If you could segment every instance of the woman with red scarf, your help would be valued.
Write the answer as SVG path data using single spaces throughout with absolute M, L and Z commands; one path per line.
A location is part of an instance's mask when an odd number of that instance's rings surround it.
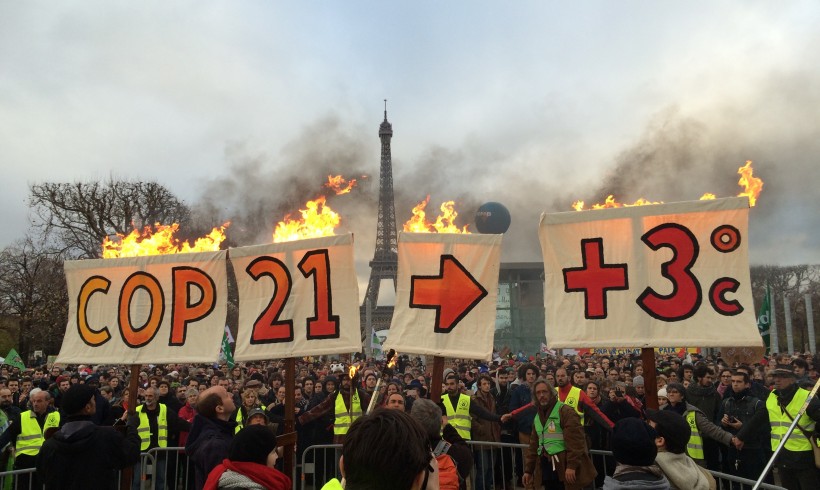
M 211 471 L 204 486 L 204 490 L 232 489 L 237 488 L 260 488 L 274 490 L 290 490 L 292 485 L 289 477 L 273 467 L 276 460 L 276 438 L 272 431 L 266 426 L 250 425 L 239 431 L 232 440 L 229 452 L 229 457 Z

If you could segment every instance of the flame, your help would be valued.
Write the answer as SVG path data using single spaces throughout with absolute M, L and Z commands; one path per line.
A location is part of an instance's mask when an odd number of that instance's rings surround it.
M 399 358 L 399 352 L 394 349 L 390 349 L 387 353 L 387 369 L 393 369 L 398 364 Z
M 210 233 L 203 237 L 199 238 L 191 245 L 186 241 L 182 242 L 174 236 L 180 225 L 176 223 L 169 225 L 154 224 L 156 231 L 152 231 L 151 226 L 145 226 L 141 233 L 137 228 L 127 235 L 117 233 L 118 241 L 105 237 L 102 244 L 103 258 L 133 257 L 140 256 L 211 251 L 216 251 L 220 249 L 220 245 L 226 238 L 223 230 L 231 224 L 227 222 L 219 227 L 214 227 Z
M 277 243 L 302 239 L 336 235 L 334 229 L 339 225 L 341 219 L 339 215 L 326 205 L 326 199 L 323 195 L 314 200 L 306 202 L 306 209 L 300 209 L 301 220 L 293 220 L 287 216 L 277 224 L 273 234 L 273 242 Z
M 738 197 L 747 196 L 749 200 L 750 207 L 754 207 L 756 203 L 757 198 L 761 192 L 763 187 L 763 181 L 759 178 L 753 177 L 753 169 L 751 166 L 752 162 L 751 160 L 747 160 L 745 165 L 738 169 L 738 174 L 741 176 L 737 183 L 744 188 L 744 191 L 738 194 Z
M 352 364 L 349 368 L 348 373 L 351 379 L 353 379 L 358 371 L 359 369 L 358 365 L 356 364 Z
M 763 180 L 753 176 L 752 160 L 748 160 L 744 166 L 738 169 L 738 174 L 741 176 L 737 183 L 745 189 L 737 195 L 739 197 L 748 196 L 750 207 L 754 207 L 757 199 L 763 188 Z M 573 202 L 572 207 L 575 211 L 582 211 L 586 209 L 600 209 L 624 207 L 657 204 L 662 204 L 662 201 L 651 201 L 641 198 L 631 204 L 617 202 L 613 195 L 609 195 L 603 203 L 593 204 L 590 208 L 585 208 L 585 202 L 581 200 Z M 703 200 L 709 200 L 716 199 L 716 194 L 706 192 L 698 199 Z
M 358 180 L 352 178 L 348 181 L 341 175 L 333 176 L 328 174 L 328 182 L 324 184 L 324 187 L 330 188 L 332 190 L 338 195 L 349 193 L 356 184 Z
M 458 233 L 469 234 L 468 225 L 461 228 L 454 224 L 458 214 L 454 209 L 455 204 L 454 201 L 447 201 L 441 204 L 440 209 L 441 213 L 434 222 L 427 222 L 425 208 L 429 202 L 430 196 L 428 195 L 425 200 L 421 202 L 412 209 L 413 216 L 403 226 L 404 231 L 420 233 Z

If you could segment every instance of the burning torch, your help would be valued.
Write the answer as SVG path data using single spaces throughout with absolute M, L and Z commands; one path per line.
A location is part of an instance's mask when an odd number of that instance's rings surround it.
M 370 414 L 375 407 L 376 401 L 378 397 L 380 386 L 382 384 L 384 376 L 392 377 L 393 373 L 398 357 L 397 353 L 394 349 L 390 349 L 387 353 L 387 362 L 383 374 L 379 377 L 367 409 L 365 413 Z

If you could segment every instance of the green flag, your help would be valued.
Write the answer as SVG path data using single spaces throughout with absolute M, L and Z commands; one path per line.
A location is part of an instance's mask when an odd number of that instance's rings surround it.
M 4 362 L 4 363 L 20 369 L 21 370 L 25 370 L 25 366 L 23 360 L 13 347 L 6 356 Z
M 223 334 L 223 337 L 221 349 L 220 358 L 224 358 L 226 362 L 229 369 L 232 369 L 235 365 L 231 348 L 230 341 L 228 335 L 230 333 L 226 325 L 226 330 Z
M 759 313 L 757 320 L 758 329 L 762 338 L 763 338 L 767 355 L 770 350 L 770 336 L 771 320 L 770 291 L 768 285 L 766 287 L 766 291 Z

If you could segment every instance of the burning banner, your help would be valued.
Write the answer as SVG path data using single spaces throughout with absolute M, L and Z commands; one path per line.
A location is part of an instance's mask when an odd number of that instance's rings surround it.
M 272 358 L 311 356 L 359 351 L 361 346 L 358 300 L 358 284 L 355 272 L 353 254 L 353 235 L 341 235 L 230 249 L 230 254 L 238 285 L 240 308 L 236 347 L 234 358 L 238 361 Z
M 383 348 L 412 353 L 467 358 L 480 358 L 489 359 L 492 354 L 502 235 L 469 234 L 415 233 L 401 232 L 398 238 L 398 271 L 396 301 L 390 332 Z
M 141 364 L 164 362 L 192 363 L 213 362 L 217 359 L 227 314 L 226 250 L 183 254 L 145 256 L 109 259 L 65 261 L 65 269 L 69 299 L 68 325 L 57 361 L 62 364 L 98 363 Z
M 546 336 L 550 348 L 595 347 L 660 347 L 673 345 L 718 346 L 762 346 L 757 332 L 750 285 L 747 247 L 749 201 L 744 197 L 601 210 L 587 213 L 568 212 L 542 215 L 539 233 L 545 264 Z

